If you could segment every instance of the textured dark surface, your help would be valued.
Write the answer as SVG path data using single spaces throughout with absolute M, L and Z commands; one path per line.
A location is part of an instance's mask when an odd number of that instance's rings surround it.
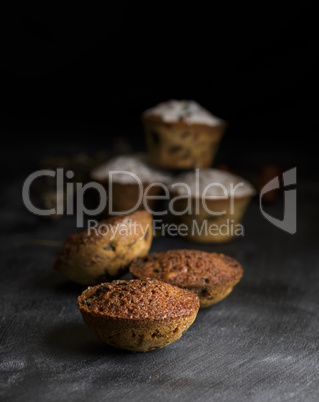
M 244 219 L 245 237 L 224 245 L 196 245 L 177 238 L 155 238 L 152 248 L 153 252 L 176 248 L 194 247 L 207 251 L 223 252 L 236 258 L 244 267 L 244 277 L 226 299 L 213 307 L 200 311 L 195 322 L 180 340 L 163 349 L 140 354 L 119 351 L 103 344 L 85 327 L 76 304 L 76 298 L 83 288 L 67 282 L 59 273 L 52 270 L 52 264 L 60 246 L 39 241 L 63 241 L 76 229 L 73 217 L 66 217 L 56 221 L 46 221 L 29 214 L 21 203 L 21 180 L 13 180 L 2 190 L 1 217 L 1 331 L 1 397 L 3 401 L 119 401 L 123 400 L 182 401 L 287 401 L 318 401 L 319 339 L 318 296 L 319 288 L 318 217 L 318 185 L 309 181 L 298 181 L 298 233 L 293 236 L 274 227 L 261 215 L 256 198 L 250 205 Z M 280 216 L 281 200 L 267 209 Z

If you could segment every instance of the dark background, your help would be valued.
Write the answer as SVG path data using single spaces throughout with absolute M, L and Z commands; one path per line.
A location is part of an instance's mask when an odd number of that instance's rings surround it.
M 318 95 L 317 64 L 318 42 L 316 12 L 311 2 L 283 5 L 246 5 L 241 3 L 167 2 L 154 3 L 125 1 L 108 3 L 102 10 L 89 4 L 72 7 L 30 6 L 5 14 L 1 69 L 2 83 L 1 97 L 3 102 L 0 118 L 2 137 L 3 162 L 8 163 L 13 160 L 24 160 L 29 154 L 34 161 L 44 155 L 101 150 L 111 152 L 116 137 L 125 137 L 134 149 L 142 151 L 145 147 L 140 116 L 145 109 L 168 99 L 195 99 L 214 114 L 230 122 L 215 161 L 258 168 L 265 163 L 277 163 L 286 169 L 298 164 L 300 174 L 311 175 L 316 167 L 317 151 L 313 143 L 318 133 Z
M 3 32 L 1 50 L 0 126 L 1 134 L 0 249 L 1 253 L 0 292 L 2 299 L 0 366 L 0 398 L 7 401 L 134 401 L 149 400 L 208 401 L 308 401 L 317 400 L 319 359 L 318 328 L 319 259 L 317 147 L 318 125 L 318 15 L 313 2 L 285 5 L 229 3 L 225 2 L 106 2 L 103 10 L 90 4 L 60 7 L 54 3 L 27 4 L 25 8 L 1 13 Z M 194 248 L 225 253 L 240 261 L 245 271 L 242 281 L 223 302 L 200 313 L 194 324 L 179 341 L 164 349 L 144 354 L 130 355 L 103 345 L 84 325 L 75 301 L 82 290 L 52 270 L 52 266 L 63 241 L 76 230 L 75 215 L 49 221 L 28 212 L 22 202 L 21 189 L 26 176 L 37 168 L 40 159 L 47 155 L 73 155 L 80 152 L 94 153 L 100 150 L 112 155 L 119 138 L 126 138 L 134 150 L 141 150 L 145 147 L 140 115 L 147 108 L 171 98 L 195 99 L 213 113 L 230 122 L 214 163 L 226 162 L 249 178 L 266 163 L 277 163 L 284 169 L 297 166 L 298 217 L 297 232 L 294 236 L 278 229 L 261 215 L 257 196 L 251 203 L 244 218 L 245 236 L 227 244 L 193 244 L 178 238 L 155 238 L 151 251 L 184 248 Z M 283 197 L 268 206 L 270 215 L 280 218 L 283 211 Z

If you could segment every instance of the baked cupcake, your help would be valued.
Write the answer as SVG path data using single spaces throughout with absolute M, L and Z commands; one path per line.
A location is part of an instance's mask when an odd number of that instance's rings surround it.
M 232 291 L 234 287 L 240 280 L 243 274 L 243 270 L 239 262 L 234 259 L 223 254 L 209 253 L 198 250 L 170 250 L 165 252 L 152 253 L 143 258 L 138 258 L 133 261 L 130 266 L 130 272 L 134 278 L 144 279 L 149 278 L 156 279 L 191 291 L 195 293 L 199 296 L 201 308 L 210 306 L 222 300 Z
M 105 283 L 86 289 L 78 299 L 78 305 L 84 321 L 90 330 L 106 343 L 117 348 L 124 349 L 134 352 L 144 352 L 164 347 L 179 339 L 195 320 L 199 309 L 199 301 L 198 296 L 187 290 L 176 287 L 160 281 L 147 279 L 143 280 L 114 281 L 110 283 Z
M 225 242 L 229 241 L 235 237 L 244 236 L 244 228 L 241 223 L 243 216 L 250 201 L 255 192 L 253 186 L 246 180 L 234 174 L 225 171 L 209 168 L 211 169 L 199 169 L 179 175 L 169 187 L 171 196 L 170 206 L 171 212 L 181 223 L 186 224 L 187 230 L 184 236 L 189 240 L 204 243 Z
M 172 169 L 187 169 L 197 167 L 203 168 L 211 166 L 219 146 L 220 141 L 227 125 L 225 121 L 213 115 L 193 100 L 171 100 L 160 104 L 145 111 L 142 115 L 142 120 L 146 137 L 147 145 L 150 156 L 153 163 L 161 167 Z
M 108 194 L 108 205 L 106 209 L 106 213 L 119 212 L 130 212 L 137 210 L 147 209 L 151 212 L 156 211 L 161 209 L 161 199 L 157 197 L 164 195 L 164 189 L 171 180 L 171 175 L 154 168 L 148 163 L 146 154 L 134 154 L 132 155 L 124 155 L 115 157 L 108 162 L 98 167 L 91 172 L 91 178 L 104 186 Z
M 152 241 L 153 234 L 152 217 L 147 211 L 137 211 L 132 214 L 118 217 L 114 217 L 100 222 L 97 226 L 77 234 L 73 234 L 68 238 L 64 247 L 57 257 L 53 268 L 59 271 L 70 280 L 77 283 L 85 285 L 91 285 L 100 283 L 118 277 L 123 274 L 128 270 L 128 266 L 134 258 L 145 256 L 149 251 Z

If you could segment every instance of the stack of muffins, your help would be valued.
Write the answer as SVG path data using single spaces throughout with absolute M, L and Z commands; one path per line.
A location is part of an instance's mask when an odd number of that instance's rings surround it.
M 246 180 L 229 172 L 211 167 L 228 123 L 215 116 L 193 100 L 169 100 L 144 111 L 142 118 L 148 154 L 122 155 L 95 169 L 92 173 L 92 178 L 105 186 L 106 190 L 113 191 L 109 200 L 112 204 L 108 211 L 123 212 L 130 212 L 137 209 L 146 209 L 154 215 L 164 209 L 163 198 L 169 206 L 170 222 L 186 225 L 185 239 L 195 242 L 209 243 L 226 242 L 242 232 L 234 230 L 241 221 L 254 192 L 253 186 Z M 127 173 L 112 174 L 112 183 L 108 182 L 110 171 L 123 171 Z M 227 231 L 218 229 L 230 226 Z M 161 217 L 166 214 L 158 213 Z
M 158 201 L 166 199 L 170 206 L 174 205 L 175 217 L 188 228 L 186 239 L 191 241 L 208 243 L 229 241 L 235 234 L 208 231 L 193 232 L 193 223 L 200 225 L 209 222 L 220 228 L 230 218 L 239 223 L 254 192 L 250 183 L 240 177 L 221 170 L 210 168 L 227 124 L 193 101 L 180 101 L 172 100 L 158 105 L 145 111 L 142 116 L 147 143 L 148 154 L 120 155 L 92 171 L 91 177 L 103 185 L 111 194 L 111 211 L 124 213 L 102 220 L 92 232 L 85 231 L 70 236 L 56 259 L 54 267 L 72 281 L 89 286 L 78 298 L 78 307 L 87 326 L 101 339 L 111 346 L 135 352 L 143 352 L 164 347 L 177 340 L 193 323 L 200 308 L 206 308 L 223 300 L 240 280 L 243 274 L 243 269 L 239 262 L 229 256 L 192 249 L 169 250 L 157 253 L 149 253 L 153 237 L 153 217 L 163 206 Z M 133 279 L 127 280 L 117 280 L 126 272 L 130 273 Z

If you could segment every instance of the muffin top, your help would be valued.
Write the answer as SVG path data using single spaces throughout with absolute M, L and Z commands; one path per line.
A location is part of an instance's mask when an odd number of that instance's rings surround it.
M 192 316 L 199 308 L 199 297 L 190 291 L 156 280 L 148 279 L 144 280 L 134 279 L 132 280 L 119 280 L 108 283 L 104 283 L 87 289 L 78 298 L 78 303 L 79 309 L 95 316 L 104 316 L 119 319 L 144 320 L 159 320 Z
M 154 107 L 148 109 L 143 113 L 143 117 L 152 116 L 159 116 L 163 121 L 168 122 L 180 122 L 182 121 L 188 124 L 198 123 L 207 125 L 212 126 L 220 125 L 223 121 L 223 120 L 215 116 L 196 102 L 193 100 L 171 100 L 164 102 L 160 103 Z
M 100 221 L 97 225 L 90 229 L 85 230 L 81 232 L 72 234 L 68 237 L 63 250 L 61 251 L 66 255 L 76 251 L 83 246 L 87 246 L 91 244 L 97 244 L 100 240 L 104 241 L 116 237 L 116 233 L 119 233 L 123 238 L 128 236 L 130 234 L 138 237 L 143 234 L 142 228 L 146 227 L 148 230 L 152 230 L 152 217 L 148 211 L 141 210 L 143 211 L 136 211 L 130 214 L 125 214 L 108 218 Z M 108 251 L 105 247 L 106 252 L 113 249 L 111 247 Z M 122 233 L 120 230 L 122 227 Z
M 144 183 L 154 183 L 152 182 L 168 183 L 172 180 L 170 175 L 152 167 L 148 164 L 146 155 L 142 154 L 134 154 L 132 155 L 123 155 L 115 157 L 106 163 L 94 169 L 91 173 L 91 177 L 95 180 L 105 181 L 109 179 L 109 172 L 121 171 L 121 173 L 112 173 L 112 181 L 124 184 L 137 184 L 136 176 Z M 122 173 L 127 172 L 129 173 Z
M 212 198 L 228 196 L 239 197 L 250 196 L 255 193 L 253 186 L 246 180 L 232 173 L 217 169 L 211 168 L 205 169 L 197 169 L 190 172 L 184 173 L 176 177 L 173 182 L 170 183 L 169 187 L 171 191 L 181 195 L 196 197 Z
M 153 253 L 143 258 L 138 258 L 134 260 L 130 266 L 130 271 L 133 276 L 140 278 L 153 278 L 178 286 L 196 290 L 199 289 L 211 288 L 213 286 L 221 286 L 238 281 L 242 276 L 243 270 L 239 262 L 234 259 L 223 254 L 209 253 L 198 250 L 170 250 L 165 252 Z

